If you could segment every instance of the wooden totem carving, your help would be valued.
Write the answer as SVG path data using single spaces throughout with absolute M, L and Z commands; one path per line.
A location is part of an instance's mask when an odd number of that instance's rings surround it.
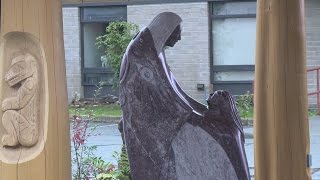
M 3 100 L 2 105 L 3 116 L 2 119 L 2 124 L 4 128 L 7 132 L 2 138 L 2 142 L 3 146 L 10 146 L 14 147 L 20 144 L 20 145 L 30 147 L 37 143 L 39 136 L 39 129 L 38 125 L 39 117 L 39 74 L 38 75 L 39 69 L 38 64 L 36 61 L 35 57 L 28 53 L 24 53 L 13 58 L 11 62 L 10 68 L 5 75 L 5 79 L 6 83 L 10 86 L 10 91 L 16 91 L 16 94 L 12 97 L 8 97 Z
M 58 180 L 71 179 L 70 144 L 69 126 L 66 85 L 62 25 L 62 11 L 61 2 L 57 0 L 46 1 L 40 0 L 1 0 L 0 53 L 0 166 L 0 180 Z
M 2 117 L 0 126 L 4 129 L 0 131 L 1 139 L 0 155 L 5 161 L 13 163 L 18 161 L 23 162 L 29 160 L 41 152 L 40 151 L 44 146 L 44 141 L 38 140 L 41 139 L 46 140 L 47 126 L 47 121 L 48 117 L 46 117 L 48 109 L 47 104 L 48 85 L 45 79 L 47 72 L 46 68 L 47 66 L 44 53 L 39 42 L 30 34 L 22 32 L 12 32 L 5 35 L 2 43 L 3 49 L 3 66 L 0 85 L 1 93 L 1 111 Z M 20 149 L 20 151 L 14 150 L 12 149 Z M 19 156 L 22 152 L 23 156 Z

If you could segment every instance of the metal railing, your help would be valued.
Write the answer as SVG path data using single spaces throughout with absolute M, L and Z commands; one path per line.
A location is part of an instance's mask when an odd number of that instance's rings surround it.
M 319 110 L 320 106 L 320 82 L 319 77 L 320 71 L 320 67 L 315 67 L 317 68 L 311 68 L 307 69 L 308 74 L 310 72 L 316 71 L 316 91 L 310 92 L 309 91 L 308 96 L 315 95 L 316 95 L 317 99 L 316 97 L 317 105 L 317 110 L 319 114 L 320 108 Z

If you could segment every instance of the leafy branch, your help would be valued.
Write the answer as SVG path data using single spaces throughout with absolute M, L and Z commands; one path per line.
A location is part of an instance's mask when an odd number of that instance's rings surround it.
M 113 70 L 114 74 L 113 88 L 114 87 L 118 87 L 119 83 L 119 76 L 122 57 L 128 45 L 134 36 L 138 31 L 138 26 L 134 24 L 126 22 L 120 21 L 122 22 L 111 22 L 107 28 L 106 29 L 106 34 L 105 34 L 101 36 L 97 37 L 96 42 L 97 47 L 105 52 L 105 58 L 103 58 L 104 64 L 108 65 Z

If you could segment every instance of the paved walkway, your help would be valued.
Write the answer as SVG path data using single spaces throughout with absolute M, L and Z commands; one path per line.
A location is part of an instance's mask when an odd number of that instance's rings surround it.
M 310 120 L 310 125 L 309 123 L 310 131 L 310 148 L 313 161 L 312 159 L 313 176 L 312 174 L 313 180 L 320 180 L 320 117 L 315 117 Z
M 110 162 L 116 163 L 116 159 L 112 157 L 114 151 L 120 152 L 122 142 L 121 137 L 116 124 L 99 123 L 101 124 L 94 124 L 98 126 L 95 132 L 100 135 L 95 136 L 91 136 L 88 141 L 88 145 L 97 145 L 97 150 L 95 154 L 102 157 L 105 161 Z M 320 117 L 315 117 L 310 119 L 310 142 L 312 158 L 312 164 L 313 172 L 312 176 L 313 180 L 320 180 Z M 245 146 L 248 162 L 250 169 L 250 173 L 253 177 L 254 171 L 254 155 L 253 128 L 251 127 L 249 128 L 244 128 L 246 139 Z
M 89 136 L 87 145 L 90 146 L 96 145 L 97 146 L 97 150 L 95 151 L 95 155 L 98 157 L 103 157 L 101 158 L 107 162 L 117 163 L 115 162 L 117 162 L 115 158 L 113 156 L 114 152 L 120 152 L 121 150 L 122 145 L 122 141 L 120 133 L 118 129 L 118 125 L 117 124 L 107 123 L 94 123 L 94 124 L 90 126 L 96 126 L 96 128 L 93 133 L 97 135 L 93 136 Z

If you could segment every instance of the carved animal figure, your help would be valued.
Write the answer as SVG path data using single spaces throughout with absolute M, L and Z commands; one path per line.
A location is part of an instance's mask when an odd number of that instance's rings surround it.
M 38 128 L 39 124 L 38 122 L 39 106 L 39 94 L 38 90 L 39 88 L 38 65 L 34 56 L 28 53 L 14 57 L 12 60 L 10 68 L 5 75 L 5 80 L 10 87 L 12 92 L 16 92 L 16 96 L 5 98 L 2 103 L 2 111 L 4 111 L 2 119 L 2 123 L 4 128 L 7 132 L 2 138 L 2 142 L 3 146 L 10 146 L 12 147 L 20 145 L 30 147 L 36 144 L 38 140 L 38 136 L 39 132 Z

